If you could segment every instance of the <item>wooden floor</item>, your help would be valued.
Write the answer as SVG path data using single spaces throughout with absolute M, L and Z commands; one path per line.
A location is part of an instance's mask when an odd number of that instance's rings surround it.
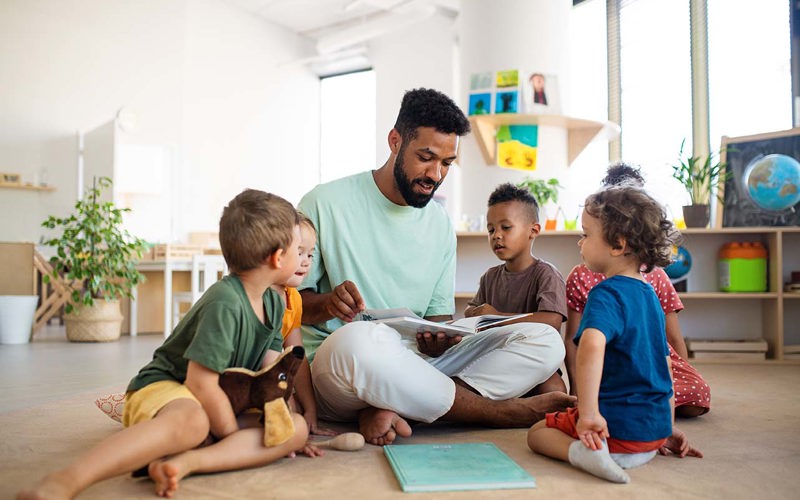
M 750 498 L 795 499 L 800 488 L 800 364 L 773 363 L 730 365 L 716 363 L 696 365 L 712 388 L 712 413 L 696 419 L 677 423 L 706 455 L 702 460 L 657 457 L 650 464 L 631 471 L 632 483 L 622 486 L 602 481 L 562 463 L 533 454 L 525 444 L 525 429 L 492 429 L 444 424 L 415 426 L 412 438 L 400 440 L 405 443 L 493 442 L 537 479 L 537 489 L 424 494 L 418 497 L 447 500 L 452 498 L 521 499 L 537 495 L 544 498 L 610 500 L 629 498 L 665 499 Z M 92 403 L 98 395 L 122 390 L 133 375 L 151 358 L 152 352 L 164 339 L 159 335 L 124 337 L 116 343 L 75 344 L 66 341 L 63 328 L 53 326 L 26 345 L 0 345 L 0 498 L 12 498 L 17 490 L 32 483 L 46 472 L 63 466 L 92 444 L 120 429 L 120 425 L 103 415 Z M 331 452 L 320 458 L 285 459 L 266 467 L 228 473 L 193 476 L 184 480 L 177 498 L 205 499 L 256 498 L 299 498 L 410 499 L 401 490 L 379 447 L 369 446 L 357 453 Z M 122 476 L 97 484 L 78 497 L 83 500 L 154 498 L 150 481 Z
M 151 359 L 154 349 L 164 341 L 161 335 L 141 335 L 136 337 L 122 336 L 119 342 L 97 343 L 71 343 L 67 341 L 63 326 L 48 325 L 37 333 L 32 343 L 19 345 L 0 345 L 0 412 L 31 407 L 69 397 L 79 393 L 105 386 L 112 387 L 127 383 L 139 369 Z

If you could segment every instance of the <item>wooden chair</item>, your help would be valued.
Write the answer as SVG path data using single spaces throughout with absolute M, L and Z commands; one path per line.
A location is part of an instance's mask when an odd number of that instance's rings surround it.
M 227 272 L 227 267 L 223 256 L 219 255 L 212 255 L 196 254 L 192 256 L 191 281 L 191 290 L 185 291 L 173 292 L 172 297 L 172 326 L 173 330 L 182 317 L 180 305 L 188 303 L 190 307 L 198 300 L 209 287 L 221 279 Z

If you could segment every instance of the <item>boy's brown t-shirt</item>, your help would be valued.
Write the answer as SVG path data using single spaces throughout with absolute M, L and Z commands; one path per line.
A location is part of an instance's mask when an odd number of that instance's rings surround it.
M 489 269 L 481 278 L 478 292 L 468 305 L 473 306 L 478 306 L 486 303 L 505 313 L 555 312 L 562 316 L 562 321 L 566 320 L 567 313 L 565 280 L 558 270 L 549 262 L 537 259 L 533 264 L 523 271 L 513 273 L 506 270 L 505 263 Z

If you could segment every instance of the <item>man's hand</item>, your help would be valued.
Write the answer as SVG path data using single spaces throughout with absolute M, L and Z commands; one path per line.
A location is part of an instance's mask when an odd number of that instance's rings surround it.
M 334 288 L 332 292 L 328 295 L 328 298 L 324 306 L 327 313 L 346 322 L 351 322 L 357 314 L 365 309 L 365 305 L 362 297 L 357 287 L 353 282 L 346 280 Z
M 431 357 L 439 357 L 448 349 L 462 340 L 462 335 L 456 335 L 451 337 L 442 332 L 433 333 L 431 332 L 417 333 L 417 347 L 420 352 Z
M 680 458 L 687 456 L 702 458 L 703 454 L 701 451 L 691 446 L 687 437 L 681 430 L 673 426 L 673 433 L 659 450 L 659 454 L 666 456 L 667 455 L 674 455 Z

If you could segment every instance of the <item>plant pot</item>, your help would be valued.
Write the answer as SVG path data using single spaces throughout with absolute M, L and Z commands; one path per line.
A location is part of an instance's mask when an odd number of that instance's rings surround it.
M 545 225 L 544 229 L 547 230 L 555 230 L 557 227 L 557 219 L 546 219 L 545 221 Z
M 687 227 L 698 228 L 702 228 L 708 225 L 710 218 L 710 205 L 689 205 L 682 207 L 684 220 Z
M 103 299 L 95 299 L 93 306 L 79 306 L 72 312 L 64 316 L 66 327 L 66 335 L 68 340 L 74 342 L 105 342 L 118 340 L 121 332 L 121 325 L 123 317 L 120 308 L 120 304 L 118 300 L 107 301 Z
M 0 344 L 23 344 L 29 342 L 35 313 L 39 297 L 34 295 L 33 296 L 21 295 L 4 295 L 0 297 Z

